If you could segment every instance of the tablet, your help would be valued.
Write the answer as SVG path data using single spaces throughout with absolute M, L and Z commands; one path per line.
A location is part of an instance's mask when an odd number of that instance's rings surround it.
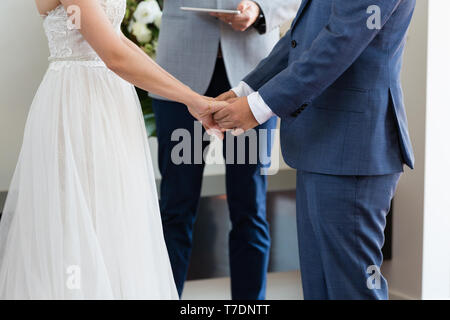
M 181 10 L 186 11 L 198 12 L 213 13 L 233 14 L 236 15 L 240 14 L 242 13 L 238 10 L 233 10 L 217 9 L 203 8 L 185 7 L 180 7 Z

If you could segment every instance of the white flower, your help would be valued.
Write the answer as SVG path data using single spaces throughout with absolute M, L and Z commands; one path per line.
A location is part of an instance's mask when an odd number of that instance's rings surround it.
M 147 26 L 147 25 L 140 22 L 135 22 L 132 26 L 132 33 L 140 43 L 147 43 L 151 40 L 152 36 L 152 33 Z
M 134 18 L 135 18 L 137 22 L 139 22 L 143 24 L 148 24 L 153 23 L 158 19 L 161 17 L 162 13 L 160 8 L 159 5 L 156 0 L 148 0 L 139 3 L 134 14 Z
M 160 28 L 161 26 L 162 18 L 162 14 L 160 15 L 155 19 L 154 23 L 156 27 Z

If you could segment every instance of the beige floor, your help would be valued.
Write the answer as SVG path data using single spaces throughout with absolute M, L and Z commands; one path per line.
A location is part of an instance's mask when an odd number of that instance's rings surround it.
M 188 281 L 185 286 L 183 297 L 184 300 L 230 300 L 231 297 L 230 290 L 229 278 L 219 278 L 215 279 Z M 271 273 L 268 275 L 267 294 L 267 300 L 298 300 L 303 299 L 301 289 L 300 275 L 299 271 L 291 271 L 293 272 Z

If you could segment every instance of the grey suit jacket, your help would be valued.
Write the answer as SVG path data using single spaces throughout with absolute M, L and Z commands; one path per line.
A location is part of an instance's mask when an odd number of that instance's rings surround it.
M 279 26 L 292 19 L 295 15 L 302 0 L 254 0 L 261 8 L 266 18 L 267 30 L 266 34 L 260 35 L 253 27 L 243 32 L 234 31 L 230 26 L 207 14 L 181 11 L 179 7 L 184 6 L 210 8 L 235 9 L 241 0 L 169 0 L 164 2 L 164 8 L 157 52 L 157 62 L 170 73 L 200 94 L 204 94 L 209 86 L 214 69 L 220 42 L 230 85 L 235 86 L 252 70 L 256 67 L 258 63 L 270 53 L 280 36 Z

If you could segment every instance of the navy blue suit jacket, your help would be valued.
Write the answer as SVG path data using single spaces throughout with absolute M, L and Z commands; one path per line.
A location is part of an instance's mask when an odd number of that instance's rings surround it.
M 266 103 L 282 120 L 281 134 L 283 154 L 288 164 L 297 169 L 320 173 L 342 175 L 379 175 L 401 172 L 405 163 L 412 168 L 414 164 L 414 159 L 404 106 L 400 75 L 407 31 L 414 11 L 415 0 L 304 0 L 289 32 L 275 47 L 270 55 L 243 80 L 259 93 Z M 374 28 L 373 23 L 379 12 L 379 26 Z M 373 3 L 379 9 L 374 11 Z

